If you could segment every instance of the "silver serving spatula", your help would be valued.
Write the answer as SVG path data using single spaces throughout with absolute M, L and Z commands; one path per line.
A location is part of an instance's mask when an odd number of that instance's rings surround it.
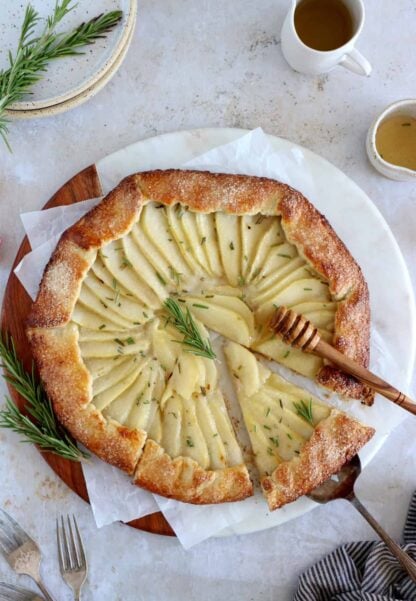
M 345 465 L 340 471 L 310 493 L 308 497 L 318 503 L 324 504 L 337 499 L 344 499 L 350 502 L 361 514 L 376 532 L 399 562 L 412 580 L 416 583 L 416 562 L 406 553 L 401 548 L 386 532 L 356 497 L 354 491 L 354 484 L 361 472 L 361 463 L 358 455 L 355 455 L 350 462 Z

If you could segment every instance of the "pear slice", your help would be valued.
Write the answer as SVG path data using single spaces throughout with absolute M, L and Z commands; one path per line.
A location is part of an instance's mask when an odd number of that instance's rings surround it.
M 261 242 L 271 228 L 273 228 L 273 234 L 279 231 L 279 235 L 274 239 L 274 243 L 280 243 L 282 234 L 281 229 L 276 227 L 276 217 L 268 217 L 257 214 L 258 215 L 247 215 L 242 218 L 240 223 L 241 227 L 242 255 L 242 273 L 245 278 L 252 272 L 255 259 Z M 271 236 L 266 236 L 271 239 Z
M 150 360 L 140 374 L 135 387 L 131 390 L 127 399 L 127 404 L 130 404 L 131 408 L 127 418 L 125 419 L 125 423 L 128 427 L 148 431 L 150 428 L 159 405 L 158 400 L 163 390 L 164 384 L 164 380 L 162 372 L 156 361 Z M 120 399 L 121 404 L 124 399 Z
M 290 258 L 286 258 L 290 256 L 288 253 L 285 257 L 273 253 L 271 260 L 264 264 L 261 276 L 257 278 L 254 288 L 256 292 L 261 293 L 270 289 L 274 285 L 281 282 L 288 275 L 300 268 L 305 268 L 305 262 L 301 257 L 297 256 Z M 310 273 L 306 271 L 306 277 L 309 277 Z
M 182 442 L 181 432 L 182 430 L 182 422 L 184 418 L 183 412 L 184 414 L 182 399 L 176 394 L 174 394 L 167 399 L 162 415 L 162 435 L 161 444 L 170 457 L 176 457 L 181 454 Z
M 125 339 L 119 338 L 115 338 L 111 340 L 97 341 L 89 341 L 79 342 L 79 344 L 83 358 L 99 358 L 124 356 L 136 356 L 147 351 L 150 343 L 145 339 L 135 339 L 129 336 Z
M 157 328 L 152 329 L 152 345 L 153 353 L 157 358 L 161 366 L 169 373 L 173 371 L 177 359 L 181 351 L 179 342 L 180 338 L 177 334 L 177 332 L 171 332 L 171 330 Z M 178 344 L 172 344 L 172 340 L 178 340 Z
M 170 229 L 165 207 L 160 208 L 156 208 L 154 203 L 150 203 L 143 208 L 140 219 L 139 230 L 141 226 L 146 235 L 147 239 L 153 243 L 155 247 L 168 264 L 171 265 L 175 272 L 183 274 L 183 278 L 187 280 L 191 273 L 187 261 L 185 261 L 182 254 Z
M 132 323 L 137 320 L 142 313 L 144 306 L 136 301 L 133 297 L 126 296 L 121 294 L 116 279 L 113 279 L 113 284 L 111 288 L 102 283 L 92 271 L 86 277 L 83 284 L 100 299 L 104 301 L 112 311 L 123 318 L 127 319 Z
M 240 216 L 232 215 L 218 212 L 215 217 L 220 253 L 224 270 L 228 280 L 232 286 L 238 286 L 242 276 L 241 269 L 241 255 L 242 257 Z
M 134 297 L 138 299 L 141 304 L 154 309 L 160 307 L 160 300 L 151 288 L 139 278 L 131 263 L 124 253 L 124 246 L 120 240 L 108 244 L 103 250 L 101 257 L 107 270 L 108 270 L 112 277 L 116 278 L 127 291 L 133 294 Z
M 324 303 L 320 302 L 307 302 L 292 306 L 292 308 L 295 312 L 303 315 L 315 326 L 321 331 L 326 331 L 329 333 L 333 333 L 335 326 L 335 316 L 337 308 L 337 302 L 329 301 Z
M 196 274 L 201 277 L 205 272 L 203 271 L 193 253 L 182 224 L 182 219 L 186 212 L 185 208 L 178 204 L 173 207 L 166 208 L 166 214 L 170 232 L 177 245 L 180 252 L 183 258 L 188 265 L 191 273 Z
M 210 271 L 215 277 L 220 278 L 223 276 L 224 272 L 219 251 L 215 221 L 215 214 L 206 214 L 196 213 L 196 225 L 200 244 L 205 253 L 207 261 L 210 267 Z
M 99 341 L 97 342 L 112 341 L 116 338 L 122 339 L 126 344 L 131 343 L 131 340 L 137 341 L 140 340 L 147 340 L 147 328 L 138 327 L 132 328 L 128 330 L 108 331 L 107 328 L 98 329 L 92 329 L 81 326 L 79 329 L 79 341 L 84 342 Z
M 155 402 L 154 405 L 155 410 L 151 420 L 151 424 L 148 428 L 148 438 L 154 441 L 159 444 L 161 444 L 162 437 L 163 433 L 163 428 L 160 407 Z
M 242 463 L 242 456 L 241 451 L 236 439 L 233 428 L 226 409 L 225 403 L 220 391 L 215 391 L 211 396 L 199 395 L 195 400 L 195 406 L 197 418 L 202 432 L 204 436 L 210 458 L 210 464 L 216 469 L 224 468 L 228 465 L 236 465 Z
M 101 358 L 85 359 L 84 363 L 93 379 L 93 381 L 104 376 L 116 368 L 117 370 L 124 363 L 132 359 L 129 357 L 121 358 L 120 356 L 116 362 L 113 357 L 110 358 Z
M 182 397 L 190 398 L 194 393 L 200 389 L 201 374 L 200 372 L 203 367 L 200 363 L 200 358 L 190 353 L 182 353 L 177 359 L 171 376 L 161 399 L 161 405 L 163 409 L 166 400 L 174 393 L 176 393 Z
M 218 373 L 216 365 L 216 362 L 208 358 L 200 357 L 200 360 L 204 366 L 204 370 L 203 379 L 201 377 L 200 384 L 200 389 L 204 394 L 204 391 L 210 392 L 211 391 L 217 390 L 218 382 Z
M 137 246 L 141 255 L 146 258 L 147 263 L 151 266 L 152 274 L 159 274 L 158 283 L 159 285 L 163 280 L 170 288 L 179 286 L 184 273 L 175 271 L 170 262 L 160 253 L 158 249 L 138 225 L 136 224 L 132 229 L 130 234 L 132 239 Z
M 283 305 L 289 307 L 305 302 L 326 302 L 330 301 L 328 286 L 314 278 L 301 278 L 292 282 L 288 285 L 280 290 L 274 295 L 268 298 L 256 311 L 256 318 L 260 323 L 264 323 L 268 321 L 275 307 Z
M 204 298 L 209 299 L 216 295 L 225 296 L 229 297 L 229 296 L 242 298 L 242 292 L 241 287 L 234 287 L 227 284 L 220 284 L 213 286 L 209 283 L 204 289 L 201 293 L 201 299 Z
M 90 271 L 87 275 L 87 278 L 90 273 L 95 275 L 98 280 L 112 291 L 112 294 L 116 293 L 120 298 L 126 297 L 134 302 L 138 303 L 143 309 L 143 306 L 139 303 L 137 298 L 135 298 L 133 294 L 124 288 L 121 284 L 119 280 L 110 273 L 105 265 L 101 256 L 101 251 L 99 251 L 96 260 L 93 264 Z
M 128 325 L 122 326 L 111 319 L 107 312 L 103 313 L 102 312 L 96 313 L 87 306 L 78 298 L 72 314 L 72 321 L 80 326 L 99 331 L 102 329 L 113 331 L 119 331 L 121 327 L 125 327 L 127 332 Z
M 134 358 L 130 357 L 126 360 L 115 362 L 113 360 L 113 369 L 100 377 L 95 379 L 93 385 L 93 394 L 97 395 L 111 387 L 124 378 L 128 376 L 131 371 L 135 368 Z
M 215 311 L 218 307 L 222 307 L 231 311 L 241 316 L 247 325 L 251 336 L 253 334 L 255 326 L 253 313 L 246 303 L 242 300 L 240 296 L 232 295 L 227 296 L 222 294 L 209 294 L 202 296 L 187 296 L 187 304 L 192 303 L 193 309 L 198 308 L 197 305 L 202 305 L 202 307 L 206 307 L 213 308 Z
M 210 457 L 210 465 L 212 465 L 214 469 L 224 468 L 227 464 L 227 454 L 225 445 L 217 429 L 217 425 L 209 403 L 206 396 L 200 394 L 195 400 L 195 406 L 197 418 L 203 435 L 206 442 L 208 453 Z
M 270 245 L 268 253 L 264 261 L 262 269 L 262 276 L 269 277 L 275 275 L 280 270 L 289 266 L 287 265 L 297 259 L 298 265 L 305 264 L 305 260 L 300 256 L 295 246 L 287 242 L 283 236 L 281 241 Z M 262 278 L 259 283 L 263 283 L 264 278 Z M 292 264 L 289 269 L 293 269 Z
M 335 314 L 337 307 L 337 303 L 331 300 L 326 302 L 318 301 L 308 301 L 292 305 L 293 310 L 303 315 L 309 315 L 316 312 L 320 312 L 329 311 Z
M 334 332 L 334 311 L 317 311 L 315 312 L 310 312 L 303 315 L 314 325 L 321 330 L 325 330 L 329 332 Z
M 286 344 L 280 339 L 273 335 L 270 335 L 262 340 L 257 341 L 252 345 L 252 349 L 260 353 L 266 357 L 275 361 L 309 378 L 314 379 L 323 364 L 323 360 L 318 356 L 311 354 L 307 354 L 298 349 L 292 348 Z
M 232 340 L 235 340 L 247 346 L 250 344 L 253 337 L 252 320 L 252 316 L 250 313 L 249 324 L 241 314 L 242 308 L 238 303 L 245 304 L 236 297 L 230 297 L 230 308 L 214 303 L 215 299 L 201 299 L 197 297 L 187 297 L 185 300 L 187 305 L 194 316 L 207 327 L 215 331 Z
M 199 235 L 196 220 L 196 214 L 189 211 L 185 211 L 182 216 L 181 219 L 182 228 L 186 238 L 186 242 L 187 246 L 202 270 L 212 276 L 213 274 L 208 258 L 205 252 L 203 240 Z
M 81 288 L 77 304 L 79 302 L 91 312 L 98 316 L 100 325 L 102 324 L 107 325 L 108 322 L 115 324 L 120 328 L 131 328 L 134 323 L 123 316 L 116 313 L 111 306 L 109 301 L 104 300 L 95 295 L 95 294 L 84 282 Z M 84 323 L 88 327 L 92 327 L 88 322 Z
M 308 271 L 305 267 L 305 265 L 298 266 L 298 268 L 288 272 L 265 288 L 253 297 L 256 303 L 261 306 L 272 300 L 276 299 L 281 291 L 286 288 L 292 283 L 301 280 L 309 279 L 310 275 Z
M 226 406 L 225 401 L 221 392 L 218 388 L 209 398 L 208 400 L 211 411 L 215 420 L 217 432 L 222 441 L 223 441 L 226 452 L 226 459 L 227 465 L 238 465 L 243 462 L 243 458 L 241 449 L 237 441 L 234 431 Z M 215 436 L 216 432 L 212 435 Z
M 149 361 L 148 359 L 142 366 L 142 368 L 137 377 L 127 391 L 123 391 L 123 395 L 117 396 L 104 412 L 104 415 L 111 417 L 131 428 L 139 428 L 141 423 L 147 423 L 152 401 L 152 390 L 148 385 L 151 372 L 147 368 Z
M 283 241 L 282 236 L 282 231 L 279 219 L 274 218 L 269 227 L 263 231 L 263 225 L 268 223 L 268 219 L 261 215 L 257 215 L 254 224 L 249 231 L 247 226 L 246 234 L 254 237 L 255 239 L 252 244 L 252 252 L 249 261 L 249 266 L 244 275 L 247 282 L 255 279 L 262 271 L 263 267 L 272 245 L 279 244 Z M 255 227 L 259 228 L 260 236 L 257 231 Z
M 194 398 L 182 398 L 183 408 L 183 417 L 181 437 L 182 439 L 182 454 L 191 458 L 198 462 L 198 464 L 207 469 L 210 464 L 210 459 L 207 444 L 197 417 L 195 402 Z
M 141 252 L 133 237 L 131 235 L 123 236 L 122 242 L 125 258 L 128 260 L 131 267 L 136 273 L 139 279 L 141 279 L 147 286 L 151 288 L 156 296 L 162 301 L 168 296 L 167 288 L 169 283 L 163 276 L 147 259 Z
M 99 411 L 103 411 L 105 408 L 122 395 L 124 391 L 128 389 L 135 381 L 142 369 L 143 369 L 142 364 L 139 364 L 134 370 L 130 371 L 129 376 L 124 378 L 119 382 L 114 385 L 103 392 L 93 397 L 93 402 L 96 407 Z
M 268 375 L 268 371 L 259 363 L 253 353 L 247 351 L 241 346 L 239 344 L 228 342 L 225 347 L 225 351 L 228 364 L 232 372 L 233 377 L 240 382 L 241 386 L 246 392 L 250 396 L 260 389 Z

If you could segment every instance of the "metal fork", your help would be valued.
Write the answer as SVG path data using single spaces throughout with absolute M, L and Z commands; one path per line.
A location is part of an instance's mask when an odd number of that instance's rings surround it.
M 68 586 L 73 590 L 75 601 L 79 601 L 82 587 L 87 575 L 87 563 L 84 549 L 78 526 L 74 514 L 72 517 L 74 528 L 72 527 L 72 523 L 69 516 L 66 517 L 66 525 L 63 516 L 61 516 L 61 524 L 57 518 L 56 524 L 58 551 L 59 560 L 61 575 Z
M 0 550 L 12 569 L 18 574 L 24 574 L 30 576 L 36 583 L 47 601 L 54 601 L 41 580 L 40 575 L 41 552 L 38 546 L 9 514 L 0 508 Z
M 44 601 L 44 597 L 39 597 L 35 592 L 13 585 L 4 583 L 0 583 L 0 601 Z

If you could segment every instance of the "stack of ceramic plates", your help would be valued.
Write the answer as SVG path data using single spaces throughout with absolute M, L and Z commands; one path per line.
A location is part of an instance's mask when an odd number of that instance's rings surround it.
M 86 21 L 102 13 L 114 10 L 123 10 L 123 17 L 120 23 L 102 39 L 91 45 L 84 48 L 81 56 L 58 59 L 50 63 L 43 79 L 35 84 L 31 93 L 26 99 L 11 105 L 8 115 L 13 118 L 27 118 L 48 116 L 62 112 L 81 104 L 97 93 L 113 76 L 123 61 L 132 39 L 137 15 L 137 0 L 78 0 L 74 3 L 74 9 L 64 18 L 59 31 L 69 30 Z M 11 0 L 2 0 L 0 32 L 0 68 L 7 68 L 7 53 L 9 49 L 14 53 L 17 45 L 18 37 L 25 10 L 25 4 Z M 30 0 L 32 4 L 43 18 L 51 14 L 55 5 L 55 0 Z M 43 23 L 38 23 L 39 32 Z

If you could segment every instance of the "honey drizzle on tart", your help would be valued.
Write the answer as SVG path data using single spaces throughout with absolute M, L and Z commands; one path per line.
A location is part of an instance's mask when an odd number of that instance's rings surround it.
M 169 321 L 162 303 L 170 296 L 189 309 L 201 333 L 207 338 L 210 330 L 272 358 L 302 374 L 314 378 L 324 374 L 323 383 L 357 397 L 361 389 L 318 358 L 287 347 L 282 341 L 271 337 L 266 325 L 276 305 L 284 304 L 301 313 L 317 325 L 324 339 L 343 341 L 336 330 L 341 330 L 347 295 L 366 317 L 366 288 L 356 264 L 330 228 L 304 198 L 300 198 L 322 231 L 335 241 L 350 272 L 338 274 L 307 255 L 317 250 L 305 247 L 305 234 L 298 239 L 282 221 L 295 221 L 299 194 L 279 183 L 251 178 L 182 172 L 151 172 L 126 179 L 98 208 L 68 231 L 54 255 L 61 267 L 60 280 L 65 280 L 59 255 L 72 254 L 75 247 L 86 250 L 74 252 L 81 264 L 84 253 L 85 266 L 77 265 L 67 279 L 76 281 L 71 298 L 62 299 L 52 276 L 57 264 L 48 266 L 33 312 L 28 332 L 40 370 L 59 417 L 78 438 L 105 459 L 132 473 L 138 460 L 135 481 L 156 492 L 191 502 L 215 502 L 243 498 L 253 491 L 218 382 L 217 367 L 212 360 L 189 353 L 181 341 L 183 337 Z M 92 435 L 85 423 L 80 424 L 70 412 L 70 402 L 58 398 L 57 385 L 46 366 L 58 344 L 56 326 L 63 326 L 77 347 L 78 375 L 88 389 L 89 422 L 98 420 L 102 436 Z M 235 202 L 248 185 L 255 185 L 251 193 L 272 186 L 272 198 L 256 207 L 267 211 L 236 210 L 234 206 L 203 206 L 223 191 L 229 203 Z M 117 447 L 117 432 L 132 453 L 125 465 Z M 53 321 L 45 310 L 45 298 L 56 304 L 58 316 Z M 355 342 L 357 359 L 367 360 L 368 352 Z M 190 204 L 194 192 L 195 208 L 173 201 L 175 197 Z M 111 450 L 97 439 L 108 436 L 112 442 Z M 128 438 L 135 432 L 141 434 L 130 444 Z M 275 188 L 283 196 L 280 208 Z M 284 199 L 289 191 L 292 195 L 292 204 Z M 203 201 L 199 198 L 201 186 L 206 194 Z M 115 213 L 126 208 L 127 217 Z M 152 482 L 152 470 L 160 482 Z M 346 350 L 354 347 L 347 339 Z

